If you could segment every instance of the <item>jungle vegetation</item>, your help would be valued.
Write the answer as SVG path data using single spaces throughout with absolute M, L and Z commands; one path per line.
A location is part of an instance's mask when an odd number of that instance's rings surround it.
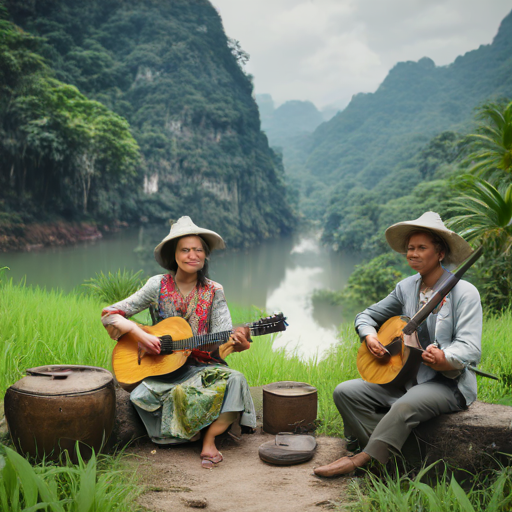
M 475 109 L 486 102 L 512 97 L 512 13 L 502 21 L 492 44 L 484 45 L 459 57 L 448 66 L 436 66 L 432 60 L 426 57 L 416 62 L 400 62 L 392 69 L 376 92 L 356 94 L 347 107 L 329 121 L 320 125 L 312 135 L 304 136 L 284 146 L 280 140 L 274 141 L 269 131 L 271 144 L 281 146 L 289 179 L 300 188 L 300 210 L 306 217 L 320 221 L 325 233 L 324 239 L 329 245 L 342 249 L 361 248 L 361 239 L 366 240 L 379 230 L 382 215 L 389 217 L 388 202 L 402 199 L 404 204 L 420 182 L 430 182 L 447 178 L 441 169 L 434 175 L 437 167 L 426 161 L 430 156 L 432 140 L 445 132 L 452 132 L 459 138 L 475 129 Z M 401 221 L 400 214 L 407 211 L 398 211 L 391 220 Z M 446 154 L 447 164 L 456 155 Z M 421 196 L 425 197 L 426 189 L 420 188 Z M 439 162 L 440 155 L 434 153 L 433 158 Z
M 0 172 L 0 203 L 3 213 L 3 229 L 22 229 L 23 223 L 60 218 L 111 223 L 120 220 L 130 222 L 166 222 L 184 215 L 207 220 L 210 228 L 220 231 L 231 245 L 247 245 L 291 230 L 296 218 L 288 200 L 281 157 L 269 148 L 267 138 L 261 131 L 258 110 L 252 95 L 252 81 L 242 68 L 248 57 L 237 41 L 226 38 L 218 12 L 207 0 L 160 2 L 127 0 L 69 0 L 26 2 L 19 0 L 3 0 L 0 33 L 0 58 L 2 62 L 0 116 L 2 166 Z
M 479 287 L 484 307 L 489 313 L 501 312 L 512 306 L 512 268 L 511 262 L 512 240 L 512 102 L 485 103 L 478 111 L 476 131 L 462 138 L 451 132 L 446 132 L 437 137 L 418 155 L 417 168 L 430 178 L 419 182 L 409 195 L 390 201 L 379 208 L 372 201 L 371 192 L 360 197 L 359 217 L 351 224 L 352 230 L 346 229 L 344 233 L 362 247 L 367 257 L 364 263 L 357 266 L 343 291 L 318 290 L 314 296 L 315 303 L 326 301 L 335 304 L 342 304 L 349 309 L 358 309 L 385 296 L 397 282 L 410 273 L 401 256 L 392 253 L 386 245 L 384 231 L 390 225 L 403 219 L 413 219 L 430 210 L 437 211 L 450 227 L 459 233 L 474 246 L 484 245 L 484 256 L 469 272 L 467 277 Z M 375 219 L 376 232 L 372 232 L 369 220 L 364 220 L 364 212 L 372 209 L 380 213 Z M 340 201 L 333 200 L 333 210 L 339 208 Z M 331 220 L 334 224 L 338 218 L 333 212 Z

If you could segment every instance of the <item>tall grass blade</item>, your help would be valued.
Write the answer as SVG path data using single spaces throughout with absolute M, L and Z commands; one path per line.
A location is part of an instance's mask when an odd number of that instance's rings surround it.
M 450 484 L 450 488 L 454 495 L 456 499 L 458 504 L 463 512 L 476 512 L 470 501 L 461 487 L 456 480 L 454 475 L 452 475 L 451 483 Z
M 94 510 L 96 487 L 96 457 L 94 451 L 88 463 L 85 465 L 80 454 L 78 444 L 77 442 L 76 450 L 79 458 L 79 462 L 81 471 L 80 476 L 80 487 L 76 497 L 76 501 L 78 505 L 77 512 L 89 512 Z

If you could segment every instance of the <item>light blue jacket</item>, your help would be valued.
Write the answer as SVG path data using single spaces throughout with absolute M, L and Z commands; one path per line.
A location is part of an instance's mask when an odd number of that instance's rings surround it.
M 441 373 L 447 377 L 455 380 L 468 406 L 477 398 L 477 384 L 475 374 L 465 367 L 469 364 L 477 366 L 481 357 L 482 311 L 479 292 L 471 283 L 461 280 L 449 293 L 437 314 L 431 313 L 426 321 L 431 342 L 436 341 L 445 354 L 446 359 L 456 370 Z M 399 282 L 394 290 L 385 298 L 356 316 L 355 323 L 356 330 L 363 340 L 368 334 L 376 333 L 379 327 L 390 317 L 402 315 L 412 318 L 418 310 L 421 275 L 417 274 Z M 418 384 L 429 381 L 435 377 L 437 372 L 422 363 L 418 372 L 417 379 Z

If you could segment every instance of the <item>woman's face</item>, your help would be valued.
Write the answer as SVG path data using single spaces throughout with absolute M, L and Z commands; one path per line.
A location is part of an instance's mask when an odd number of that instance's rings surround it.
M 200 237 L 192 235 L 184 237 L 178 240 L 175 254 L 175 258 L 179 269 L 189 274 L 196 273 L 203 268 L 206 258 L 206 254 Z
M 406 255 L 409 266 L 414 270 L 419 272 L 423 277 L 440 266 L 440 261 L 444 256 L 444 252 L 438 252 L 436 247 L 427 233 L 418 233 L 411 236 L 407 248 L 407 253 Z

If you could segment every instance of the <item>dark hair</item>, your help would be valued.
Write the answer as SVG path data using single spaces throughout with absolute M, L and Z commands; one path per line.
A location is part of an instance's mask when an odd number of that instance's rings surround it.
M 435 247 L 437 253 L 444 252 L 444 258 L 446 259 L 450 252 L 449 246 L 443 238 L 436 233 L 426 229 L 418 229 L 409 233 L 406 237 L 406 243 L 405 249 L 407 253 L 407 247 L 412 236 L 418 234 L 427 234 L 430 238 L 431 241 Z
M 202 287 L 206 286 L 209 275 L 208 272 L 208 257 L 211 251 L 207 243 L 201 236 L 190 234 L 175 239 L 168 242 L 162 247 L 161 252 L 162 258 L 165 264 L 165 268 L 177 273 L 178 265 L 175 258 L 176 249 L 179 240 L 189 236 L 197 236 L 199 237 L 206 256 L 203 268 L 197 271 L 197 283 Z

